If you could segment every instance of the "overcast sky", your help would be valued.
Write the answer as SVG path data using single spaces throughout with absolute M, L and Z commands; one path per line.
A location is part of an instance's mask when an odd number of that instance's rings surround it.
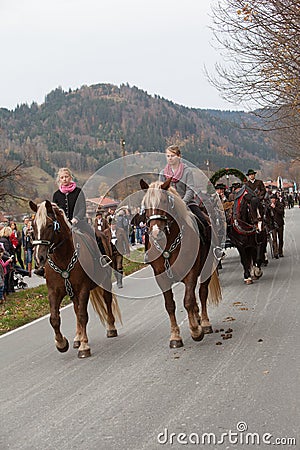
M 212 0 L 153 0 L 149 1 L 133 0 L 0 0 L 1 79 L 0 90 L 0 107 L 11 109 L 22 103 L 43 103 L 46 94 L 60 86 L 66 90 L 99 83 L 111 83 L 117 85 L 125 83 L 142 89 L 150 94 L 156 94 L 180 104 L 191 107 L 223 109 L 237 109 L 234 105 L 225 102 L 214 87 L 209 84 L 204 73 L 204 64 L 212 72 L 215 63 L 221 61 L 221 57 L 211 46 L 212 34 L 209 28 L 211 21 L 209 17 Z

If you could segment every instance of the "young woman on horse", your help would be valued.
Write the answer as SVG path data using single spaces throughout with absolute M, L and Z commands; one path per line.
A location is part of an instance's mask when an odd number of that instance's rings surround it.
M 207 239 L 209 223 L 205 215 L 195 201 L 195 194 L 194 179 L 192 169 L 182 162 L 181 157 L 181 151 L 177 145 L 172 145 L 166 148 L 166 154 L 167 164 L 163 170 L 159 173 L 159 181 L 163 182 L 171 178 L 171 185 L 177 192 L 188 207 L 199 220 L 202 226 L 203 239 Z

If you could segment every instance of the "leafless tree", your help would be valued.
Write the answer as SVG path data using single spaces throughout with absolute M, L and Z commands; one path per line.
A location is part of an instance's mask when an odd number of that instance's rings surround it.
M 293 156 L 299 156 L 300 132 L 300 7 L 299 0 L 216 0 L 212 7 L 213 17 L 213 31 L 217 44 L 223 50 L 224 62 L 216 65 L 217 76 L 209 76 L 210 80 L 225 99 L 255 110 L 256 114 L 264 119 L 264 125 L 266 129 L 275 132 L 280 146 L 285 146 L 287 154 L 293 152 Z

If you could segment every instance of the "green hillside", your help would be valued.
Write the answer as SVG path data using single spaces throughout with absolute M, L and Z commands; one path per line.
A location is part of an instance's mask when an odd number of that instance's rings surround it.
M 20 105 L 15 110 L 0 109 L 0 149 L 10 161 L 24 161 L 25 166 L 39 168 L 53 177 L 58 167 L 68 165 L 76 169 L 77 173 L 92 173 L 106 163 L 122 156 L 119 139 L 125 138 L 127 153 L 156 151 L 161 152 L 171 143 L 180 143 L 184 158 L 205 169 L 205 161 L 209 159 L 211 171 L 217 170 L 221 167 L 235 167 L 243 171 L 250 167 L 258 169 L 262 161 L 274 160 L 275 156 L 272 142 L 262 132 L 243 129 L 246 124 L 253 124 L 254 119 L 250 114 L 239 112 L 204 110 L 184 107 L 157 96 L 152 96 L 140 89 L 126 85 L 116 86 L 109 84 L 88 85 L 74 91 L 64 92 L 60 87 L 46 95 L 44 104 Z

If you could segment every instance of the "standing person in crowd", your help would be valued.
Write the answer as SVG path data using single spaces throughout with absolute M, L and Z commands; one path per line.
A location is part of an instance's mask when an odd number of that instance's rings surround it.
M 24 253 L 24 259 L 26 265 L 26 257 L 25 240 L 25 231 L 27 227 L 27 225 L 30 219 L 29 216 L 25 216 L 23 220 L 22 233 L 22 245 Z
M 252 169 L 249 169 L 246 175 L 248 177 L 248 181 L 244 184 L 252 190 L 261 201 L 264 199 L 266 193 L 266 189 L 262 180 L 256 179 L 256 174 L 257 172 Z
M 217 193 L 219 197 L 221 202 L 224 203 L 228 200 L 225 194 L 226 186 L 226 185 L 222 183 L 217 183 L 215 187 L 216 193 Z
M 18 230 L 17 225 L 14 221 L 10 222 L 10 226 L 12 230 L 12 234 L 10 238 L 15 250 L 16 258 L 22 269 L 24 269 L 24 262 L 23 262 L 21 253 L 22 251 L 22 234 L 20 230 Z
M 110 253 L 108 247 L 107 247 L 109 244 L 105 235 L 103 232 L 109 228 L 109 224 L 107 219 L 103 216 L 103 212 L 101 210 L 97 211 L 96 216 L 94 222 L 94 228 L 96 239 L 97 244 L 101 254 L 100 261 L 101 266 L 104 267 L 110 264 L 111 260 L 109 256 Z
M 126 235 L 124 229 L 118 226 L 116 219 L 111 219 L 110 227 L 104 231 L 104 233 L 110 243 L 112 251 L 112 265 L 117 282 L 117 287 L 122 289 L 123 285 L 123 255 L 130 255 L 130 250 L 127 236 Z
M 33 221 L 29 220 L 24 230 L 25 248 L 25 255 L 26 270 L 29 272 L 28 276 L 31 277 L 32 266 L 33 256 L 33 249 L 34 231 L 32 226 L 32 222 Z
M 4 253 L 5 261 L 7 257 L 8 258 L 12 257 L 11 262 L 14 258 L 15 254 L 15 250 L 12 243 L 10 239 L 11 233 L 12 235 L 12 229 L 8 226 L 6 226 L 0 230 L 0 245 L 1 243 L 4 250 Z M 11 264 L 7 269 L 7 272 L 5 276 L 5 293 L 9 294 L 10 292 L 14 292 L 14 286 L 13 277 L 14 279 L 13 272 L 13 268 Z
M 277 259 L 284 256 L 283 253 L 283 248 L 284 240 L 283 242 L 284 228 L 284 217 L 285 213 L 284 204 L 280 202 L 276 194 L 272 194 L 270 198 L 271 218 L 272 216 L 273 225 L 272 229 L 273 245 L 274 257 Z
M 4 256 L 5 252 L 4 247 L 0 246 L 0 304 L 3 304 L 5 299 L 6 299 L 6 293 L 8 293 L 8 283 L 9 267 L 11 264 L 13 260 L 13 256 L 6 256 L 6 260 L 4 262 Z
M 136 213 L 131 220 L 131 224 L 134 228 L 135 236 L 136 243 L 141 244 L 143 243 L 142 236 L 142 230 L 140 224 L 146 222 L 145 215 L 144 211 L 143 213 L 141 209 L 142 208 L 138 208 Z M 132 245 L 135 245 L 135 241 L 131 241 Z

